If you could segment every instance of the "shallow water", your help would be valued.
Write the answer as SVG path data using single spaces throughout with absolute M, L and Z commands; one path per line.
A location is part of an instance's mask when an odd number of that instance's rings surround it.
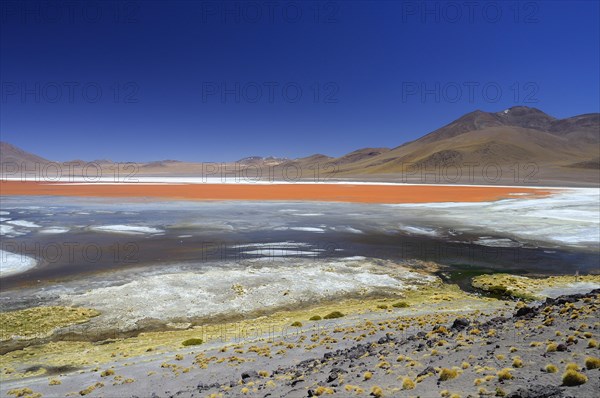
M 24 270 L 31 258 L 37 260 L 37 266 L 22 273 L 6 276 L 1 281 L 3 290 L 29 285 L 39 286 L 104 271 L 185 263 L 199 269 L 208 263 L 263 258 L 309 258 L 314 260 L 360 256 L 404 262 L 413 259 L 432 261 L 459 268 L 469 266 L 498 270 L 541 274 L 584 273 L 599 269 L 596 236 L 574 240 L 573 236 L 593 227 L 593 217 L 583 224 L 581 212 L 590 212 L 596 197 L 586 190 L 586 195 L 569 198 L 556 209 L 557 199 L 508 200 L 487 204 L 383 205 L 369 204 L 281 202 L 166 202 L 85 198 L 52 198 L 36 197 L 2 197 L 3 222 L 2 251 L 23 254 L 22 263 Z M 506 218 L 510 209 L 510 222 L 494 224 L 494 220 Z M 548 206 L 546 218 L 539 215 L 544 202 Z M 542 232 L 537 239 L 528 238 L 536 229 Z M 514 233 L 515 225 L 525 232 Z M 565 203 L 571 203 L 571 209 L 564 210 Z M 10 266 L 15 268 L 13 255 Z M 546 234 L 553 228 L 555 234 Z

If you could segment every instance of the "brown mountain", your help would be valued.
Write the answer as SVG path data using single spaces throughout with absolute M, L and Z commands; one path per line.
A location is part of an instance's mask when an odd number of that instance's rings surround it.
M 243 165 L 266 166 L 272 166 L 280 164 L 290 160 L 286 158 L 280 158 L 271 156 L 267 157 L 255 156 L 249 156 L 251 157 L 246 157 L 239 160 L 236 163 Z
M 496 113 L 485 112 L 478 110 L 465 115 L 447 125 L 440 128 L 422 137 L 419 142 L 428 142 L 437 141 L 454 137 L 472 131 L 481 130 L 492 127 L 517 127 L 547 131 L 556 119 L 535 108 L 531 108 L 520 106 Z
M 591 114 L 585 114 L 555 121 L 550 127 L 549 131 L 553 134 L 569 138 L 578 141 L 593 144 L 598 144 L 599 140 L 599 136 L 600 114 L 596 113 Z
M 5 164 L 10 163 L 14 163 L 20 165 L 23 163 L 29 164 L 27 165 L 38 163 L 46 163 L 50 161 L 41 157 L 25 151 L 6 142 L 0 141 L 0 163 Z
M 375 157 L 387 152 L 391 149 L 388 148 L 365 148 L 354 151 L 334 160 L 336 164 L 341 165 L 350 163 L 354 163 Z
M 467 163 L 483 165 L 494 164 L 507 169 L 516 164 L 523 165 L 533 163 L 548 170 L 570 173 L 566 168 L 595 168 L 598 163 L 600 136 L 600 114 L 586 114 L 564 119 L 557 119 L 537 109 L 519 106 L 495 113 L 485 112 L 478 110 L 465 115 L 454 121 L 416 140 L 384 152 L 379 155 L 349 163 L 345 162 L 346 156 L 332 160 L 339 163 L 339 175 L 372 174 L 389 174 L 400 173 L 408 167 L 414 167 L 429 170 L 446 165 L 462 165 Z
M 274 171 L 267 175 L 278 176 L 291 173 L 294 166 L 301 171 L 302 178 L 313 178 L 319 173 L 332 173 L 330 178 L 349 178 L 395 180 L 402 178 L 408 168 L 430 172 L 445 166 L 477 165 L 481 168 L 490 165 L 501 168 L 505 178 L 513 173 L 515 165 L 524 172 L 534 167 L 539 180 L 574 183 L 579 182 L 598 184 L 600 167 L 600 113 L 585 114 L 563 119 L 557 119 L 535 108 L 517 106 L 498 112 L 474 111 L 418 139 L 393 148 L 363 148 L 337 158 L 319 154 L 293 160 L 272 157 L 266 158 L 255 156 L 241 159 L 237 165 L 272 167 Z M 182 162 L 168 160 L 138 164 L 140 175 L 179 175 L 202 176 L 206 171 L 202 163 Z M 28 153 L 3 141 L 0 145 L 0 162 L 33 163 L 48 162 L 44 158 Z M 236 170 L 232 163 L 226 163 L 226 170 Z M 505 183 L 520 183 L 525 181 L 508 179 Z M 480 179 L 474 182 L 485 182 Z
M 516 106 L 497 113 L 491 113 L 478 110 L 465 115 L 453 122 L 422 137 L 419 142 L 430 142 L 453 137 L 472 131 L 481 130 L 492 127 L 509 127 L 522 128 L 546 132 L 563 137 L 567 137 L 578 140 L 582 139 L 587 142 L 599 142 L 600 113 L 586 114 L 563 119 L 557 119 L 537 109 L 523 106 Z

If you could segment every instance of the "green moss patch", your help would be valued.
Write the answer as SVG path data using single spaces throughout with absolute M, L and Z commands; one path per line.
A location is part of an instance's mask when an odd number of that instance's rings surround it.
M 328 314 L 323 317 L 325 319 L 334 319 L 344 317 L 344 314 L 339 311 L 334 311 Z
M 532 278 L 508 274 L 495 274 L 491 275 L 480 275 L 472 279 L 472 286 L 498 296 L 510 297 L 527 301 L 542 299 L 547 295 L 543 292 L 553 289 L 569 288 L 580 283 L 600 283 L 600 275 L 572 276 L 555 276 L 544 278 Z
M 0 341 L 6 341 L 11 339 L 15 336 L 22 338 L 28 338 L 45 337 L 51 335 L 55 329 L 72 325 L 84 323 L 88 321 L 92 318 L 101 314 L 97 311 L 92 309 L 54 306 L 38 307 L 22 310 L 0 313 L 0 324 L 2 324 L 2 329 L 0 333 Z
M 203 343 L 203 340 L 199 338 L 191 338 L 182 342 L 183 347 L 184 346 L 199 345 Z

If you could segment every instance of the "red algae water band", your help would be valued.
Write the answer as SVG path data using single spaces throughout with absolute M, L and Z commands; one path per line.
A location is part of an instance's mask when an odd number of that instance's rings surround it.
M 178 200 L 238 200 L 261 201 L 310 201 L 372 203 L 424 203 L 447 202 L 473 202 L 492 201 L 509 198 L 527 198 L 551 195 L 551 190 L 526 187 L 453 186 L 419 185 L 379 185 L 357 184 L 263 184 L 259 185 L 247 184 L 146 184 L 142 183 L 120 184 L 90 184 L 23 182 L 18 181 L 1 181 L 0 186 L 0 196 L 32 195 L 98 197 L 145 197 Z

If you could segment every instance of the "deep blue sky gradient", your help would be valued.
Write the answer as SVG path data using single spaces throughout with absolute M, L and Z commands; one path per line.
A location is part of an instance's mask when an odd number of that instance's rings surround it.
M 99 2 L 100 16 L 85 4 L 36 2 L 2 2 L 0 73 L 2 84 L 0 119 L 1 139 L 53 160 L 109 158 L 118 161 L 142 161 L 164 159 L 203 161 L 235 160 L 250 155 L 298 157 L 319 153 L 337 156 L 362 147 L 397 146 L 431 131 L 475 109 L 497 112 L 514 105 L 535 106 L 558 118 L 599 111 L 600 15 L 599 1 L 473 2 L 472 15 L 465 2 L 359 1 L 336 2 L 288 1 L 269 6 L 273 2 L 160 2 Z M 223 83 L 230 91 L 239 83 L 240 101 L 232 93 L 222 92 Z M 302 96 L 294 103 L 295 87 L 302 88 Z M 94 103 L 95 87 L 102 89 L 102 95 Z M 269 99 L 269 85 L 275 86 L 273 99 Z M 76 85 L 70 100 L 68 84 Z M 255 103 L 257 85 L 263 94 Z M 469 85 L 474 87 L 473 98 L 469 98 Z M 423 96 L 423 88 L 434 91 Z M 282 88 L 288 84 L 287 98 Z

